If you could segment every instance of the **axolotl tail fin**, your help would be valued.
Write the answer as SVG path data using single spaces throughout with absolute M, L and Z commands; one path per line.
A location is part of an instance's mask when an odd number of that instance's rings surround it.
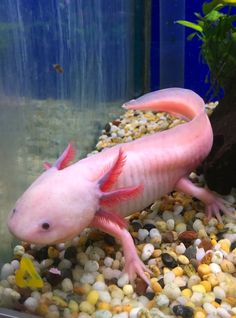
M 161 112 L 161 111 L 170 113 L 186 120 L 190 120 L 197 116 L 203 112 L 205 108 L 205 104 L 202 98 L 194 92 L 190 90 L 181 88 L 168 88 L 148 93 L 136 99 L 129 101 L 121 106 L 126 109 L 143 110 L 148 110 Z

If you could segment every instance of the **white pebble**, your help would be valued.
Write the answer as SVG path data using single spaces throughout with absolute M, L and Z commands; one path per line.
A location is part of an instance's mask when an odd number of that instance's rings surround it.
M 110 318 L 112 317 L 112 313 L 110 311 L 106 310 L 97 310 L 95 313 L 95 318 Z M 77 317 L 80 318 L 80 317 L 81 316 Z M 89 317 L 91 317 L 90 315 Z
M 73 266 L 72 265 L 71 261 L 67 259 L 63 259 L 58 265 L 58 269 L 61 270 L 65 269 L 69 269 Z
M 229 312 L 225 309 L 221 307 L 218 307 L 217 309 L 217 313 L 220 317 L 225 318 L 230 318 L 231 316 Z
M 193 224 L 193 228 L 197 233 L 200 229 L 204 229 L 204 226 L 201 220 L 197 219 L 196 219 Z
M 94 284 L 95 280 L 95 276 L 91 273 L 83 273 L 81 277 L 80 278 L 80 282 L 84 284 L 90 284 L 90 285 Z
M 212 304 L 208 303 L 204 303 L 203 306 L 204 309 L 208 314 L 217 315 L 217 310 Z
M 156 228 L 152 228 L 149 233 L 150 237 L 152 238 L 156 237 L 160 237 L 161 236 L 160 231 Z
M 173 212 L 171 211 L 165 210 L 162 215 L 163 220 L 166 221 L 170 219 L 173 219 Z
M 107 267 L 103 269 L 103 273 L 104 279 L 110 280 L 110 279 L 114 278 L 114 273 L 113 269 L 109 268 L 111 267 Z
M 202 304 L 203 303 L 204 295 L 203 293 L 199 292 L 193 292 L 193 293 L 190 299 L 194 304 L 198 306 Z
M 11 264 L 14 268 L 15 270 L 19 269 L 20 264 L 18 260 L 12 260 Z
M 181 242 L 180 244 L 175 247 L 175 252 L 180 255 L 185 254 L 183 253 L 187 250 L 186 249 L 185 245 Z
M 135 307 L 137 308 L 133 308 L 130 312 L 130 318 L 137 318 L 138 316 L 138 312 L 143 308 L 141 307 Z
M 211 262 L 213 263 L 220 264 L 222 262 L 223 258 L 223 253 L 220 251 L 215 251 L 213 255 L 212 256 Z
M 225 298 L 226 296 L 224 289 L 219 286 L 215 286 L 213 289 L 213 291 L 215 295 L 216 298 L 221 299 L 221 300 Z
M 66 278 L 61 282 L 62 288 L 62 290 L 65 292 L 69 292 L 73 291 L 73 285 L 72 281 L 68 278 Z
M 141 258 L 143 261 L 148 260 L 150 258 L 154 251 L 154 246 L 152 244 L 148 243 L 149 244 L 145 244 L 145 246 L 144 246 L 142 251 Z
M 156 302 L 158 306 L 163 307 L 169 306 L 169 302 L 170 302 L 167 296 L 163 294 L 161 294 L 156 297 Z
M 101 291 L 106 289 L 107 287 L 105 283 L 103 282 L 97 281 L 99 282 L 95 282 L 92 287 L 92 289 L 99 291 L 100 290 Z
M 0 276 L 2 280 L 8 279 L 7 278 L 7 277 L 14 274 L 15 270 L 14 266 L 11 264 L 7 263 L 3 265 L 1 271 L 1 276 Z
M 129 277 L 127 273 L 123 273 L 119 279 L 118 278 L 117 284 L 119 287 L 123 287 L 125 285 L 129 283 Z
M 38 305 L 38 300 L 32 297 L 30 297 L 26 299 L 24 303 L 24 306 L 30 311 L 34 312 L 36 309 Z
M 138 238 L 140 241 L 144 241 L 147 237 L 149 235 L 149 231 L 145 229 L 139 229 L 138 232 Z
M 89 260 L 88 263 L 87 261 L 84 267 L 84 270 L 88 272 L 94 272 L 98 271 L 99 267 L 99 266 L 98 262 L 93 260 Z
M 113 262 L 114 260 L 110 257 L 105 257 L 104 261 L 104 265 L 107 267 L 112 267 Z
M 170 231 L 174 230 L 175 224 L 175 220 L 174 219 L 170 219 L 166 221 L 167 229 Z
M 209 263 L 209 266 L 211 270 L 211 272 L 215 274 L 218 273 L 222 271 L 220 265 L 219 265 L 215 263 L 211 263 L 210 265 Z
M 163 290 L 163 294 L 164 294 L 170 299 L 175 299 L 179 296 L 181 295 L 181 291 L 179 287 L 175 284 L 174 283 L 170 283 L 166 285 L 165 286 Z
M 99 300 L 103 302 L 107 302 L 110 303 L 111 301 L 111 296 L 109 292 L 107 291 L 98 291 L 99 295 Z
M 198 248 L 197 246 L 196 250 L 197 248 L 196 255 L 196 259 L 199 261 L 201 261 L 203 257 L 204 257 L 206 253 L 204 249 L 205 248 Z
M 173 282 L 175 278 L 175 276 L 174 272 L 170 271 L 166 273 L 165 273 L 163 278 L 164 280 L 164 284 L 166 285 Z
M 139 297 L 139 302 L 144 306 L 146 306 L 148 304 L 149 300 L 148 298 L 142 295 Z
M 179 215 L 183 210 L 183 206 L 182 205 L 178 205 L 174 207 L 174 213 L 175 215 Z

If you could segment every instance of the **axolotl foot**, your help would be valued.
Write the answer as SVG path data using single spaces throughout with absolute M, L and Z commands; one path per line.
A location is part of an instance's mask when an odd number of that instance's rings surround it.
M 152 273 L 144 264 L 140 259 L 137 253 L 134 243 L 133 238 L 125 227 L 120 226 L 111 220 L 112 219 L 102 217 L 101 214 L 97 214 L 92 222 L 91 226 L 98 228 L 103 231 L 113 236 L 120 241 L 123 248 L 125 263 L 124 271 L 128 274 L 130 282 L 134 283 L 133 282 L 137 275 L 141 277 L 149 286 L 150 282 L 148 278 L 145 273 Z
M 213 192 L 206 188 L 202 188 L 198 187 L 192 183 L 189 179 L 185 178 L 181 178 L 178 182 L 175 187 L 177 191 L 178 190 L 195 197 L 205 203 L 206 207 L 206 214 L 208 219 L 210 219 L 215 216 L 217 220 L 221 223 L 222 223 L 222 218 L 220 212 L 221 211 L 226 215 L 236 219 L 236 215 L 233 214 L 228 207 L 228 202 L 223 199 Z

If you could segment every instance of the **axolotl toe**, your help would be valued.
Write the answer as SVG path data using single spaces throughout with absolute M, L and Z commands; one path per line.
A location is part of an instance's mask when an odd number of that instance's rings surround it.
M 8 225 L 12 234 L 22 240 L 38 244 L 53 244 L 68 240 L 79 234 L 83 229 L 90 226 L 98 228 L 108 233 L 122 242 L 125 260 L 125 271 L 129 274 L 131 281 L 138 273 L 148 284 L 149 280 L 145 274 L 148 270 L 139 258 L 132 238 L 127 229 L 125 217 L 148 206 L 163 195 L 176 190 L 192 195 L 205 203 L 208 217 L 214 216 L 221 222 L 220 210 L 225 213 L 231 215 L 223 200 L 206 188 L 200 188 L 192 184 L 188 177 L 189 173 L 200 164 L 210 151 L 213 139 L 212 129 L 206 112 L 204 103 L 200 96 L 190 90 L 178 88 L 170 88 L 149 93 L 123 105 L 124 109 L 137 109 L 169 112 L 188 119 L 186 123 L 168 130 L 143 137 L 137 140 L 117 145 L 71 164 L 75 152 L 73 147 L 70 143 L 63 153 L 53 165 L 49 163 L 43 164 L 46 170 L 25 192 L 18 200 L 8 219 Z

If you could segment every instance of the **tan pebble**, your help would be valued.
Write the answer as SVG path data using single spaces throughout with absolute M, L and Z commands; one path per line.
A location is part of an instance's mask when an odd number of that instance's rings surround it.
M 175 276 L 178 276 L 176 277 L 181 276 L 182 276 L 184 272 L 183 268 L 179 266 L 178 266 L 174 268 L 173 267 L 172 272 L 174 272 Z
M 216 275 L 212 273 L 211 273 L 207 275 L 205 275 L 203 276 L 204 280 L 208 280 L 208 281 L 211 285 L 213 287 L 217 286 L 218 284 L 219 286 L 219 281 Z
M 55 248 L 51 246 L 48 248 L 48 257 L 51 258 L 58 258 L 59 256 L 59 251 Z
M 79 306 L 79 310 L 86 313 L 90 315 L 94 313 L 95 312 L 95 308 L 94 305 L 93 305 L 86 301 L 82 301 Z
M 235 265 L 233 263 L 226 259 L 223 259 L 221 263 L 220 262 L 220 266 L 223 272 L 230 273 L 232 274 L 235 273 L 236 269 L 235 270 Z
M 161 230 L 159 231 L 163 232 L 167 230 L 167 226 L 166 222 L 162 221 L 157 221 L 155 224 L 158 230 Z
M 37 307 L 36 314 L 39 314 L 37 315 L 41 316 L 45 317 L 47 315 L 48 311 L 48 305 L 43 303 L 42 303 Z
M 189 259 L 184 255 L 180 255 L 179 257 L 178 255 L 178 260 L 181 264 L 185 265 L 189 264 Z
M 213 254 L 212 252 L 208 252 L 208 254 L 207 252 L 201 260 L 201 263 L 204 264 L 205 264 L 209 265 L 211 262 Z
M 186 223 L 187 223 L 193 219 L 196 213 L 195 210 L 187 210 L 189 211 L 185 211 L 184 214 L 184 219 Z
M 64 308 L 68 306 L 67 302 L 62 299 L 61 297 L 57 296 L 53 296 L 52 299 L 53 303 L 60 307 Z
M 151 271 L 154 275 L 156 277 L 158 277 L 161 273 L 161 272 L 158 266 L 154 265 L 150 265 L 149 267 Z
M 133 307 L 129 304 L 124 304 L 123 307 L 123 312 L 128 312 L 129 313 L 131 311 Z
M 161 256 L 162 252 L 162 250 L 160 249 L 155 249 L 152 255 L 153 258 L 156 258 Z
M 197 269 L 198 272 L 200 276 L 204 276 L 205 275 L 210 274 L 211 271 L 209 265 L 205 264 L 200 264 Z
M 225 251 L 227 253 L 231 252 L 230 251 L 230 247 L 231 243 L 229 239 L 221 239 L 223 240 L 219 240 L 218 243 L 220 245 L 221 249 Z
M 115 259 L 112 264 L 112 269 L 119 269 L 120 267 L 120 261 L 116 259 Z
M 70 300 L 68 305 L 68 309 L 69 308 L 71 312 L 78 312 L 79 308 L 79 306 L 77 302 L 73 300 Z
M 226 302 L 232 306 L 232 307 L 236 307 L 236 297 L 227 297 L 223 300 Z

